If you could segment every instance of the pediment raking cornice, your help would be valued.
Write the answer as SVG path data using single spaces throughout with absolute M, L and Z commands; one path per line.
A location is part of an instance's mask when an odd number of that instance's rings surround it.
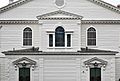
M 120 9 L 115 6 L 112 5 L 108 3 L 101 0 L 87 0 L 89 1 L 103 7 L 105 7 L 105 8 L 120 14 Z M 16 7 L 21 5 L 30 1 L 33 1 L 31 0 L 19 0 L 17 1 L 12 3 L 5 6 L 1 8 L 0 9 L 0 13 L 2 13 L 11 9 L 16 8 Z
M 17 1 L 12 3 L 5 6 L 1 8 L 0 9 L 0 13 L 2 13 L 11 9 L 16 8 L 16 7 L 26 3 L 30 1 L 33 1 L 31 0 L 19 0 Z
M 34 61 L 26 57 L 21 57 L 23 58 L 18 59 L 13 62 L 14 65 L 19 65 L 21 61 L 27 61 L 28 63 L 28 64 L 32 65 L 36 65 L 36 61 Z
M 106 65 L 107 65 L 108 62 L 103 60 L 96 57 L 94 57 L 84 62 L 85 65 L 91 65 L 95 63 L 91 63 L 94 61 L 98 61 L 99 63 L 97 64 Z M 98 62 L 94 62 L 96 63 Z
M 46 19 L 48 20 L 51 19 L 49 20 L 54 19 L 80 19 L 80 20 L 84 17 L 73 13 L 71 13 L 66 11 L 60 10 L 56 11 L 55 11 L 41 15 L 37 16 L 37 19 L 41 19 L 39 20 Z M 53 15 L 64 15 L 61 17 L 56 17 Z M 50 17 L 53 16 L 55 17 Z M 68 17 L 63 17 L 66 16 Z

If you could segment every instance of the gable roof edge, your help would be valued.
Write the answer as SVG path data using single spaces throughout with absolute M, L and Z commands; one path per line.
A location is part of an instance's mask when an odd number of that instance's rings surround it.
M 120 14 L 120 9 L 117 7 L 113 5 L 108 3 L 101 0 L 87 0 L 94 3 L 98 5 L 108 9 L 117 13 Z
M 108 3 L 101 0 L 87 0 L 94 3 L 98 5 L 108 9 L 117 13 L 120 14 L 120 9 L 115 6 L 112 5 Z M 1 8 L 0 9 L 0 13 L 2 13 L 16 7 L 26 3 L 30 1 L 33 1 L 31 0 L 19 0 L 17 1 L 12 3 L 7 5 L 8 6 L 5 6 Z
M 5 6 L 1 8 L 0 9 L 0 13 L 2 13 L 9 10 L 13 8 L 21 5 L 26 3 L 30 1 L 33 1 L 31 0 L 19 0 L 17 1 L 12 3 Z

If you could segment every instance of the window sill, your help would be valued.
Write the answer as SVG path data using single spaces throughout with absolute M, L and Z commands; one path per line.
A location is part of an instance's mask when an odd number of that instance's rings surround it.
M 72 47 L 48 47 L 48 49 L 72 49 Z
M 32 48 L 34 46 L 22 46 L 22 48 Z
M 98 48 L 98 46 L 87 46 L 85 47 L 92 48 Z

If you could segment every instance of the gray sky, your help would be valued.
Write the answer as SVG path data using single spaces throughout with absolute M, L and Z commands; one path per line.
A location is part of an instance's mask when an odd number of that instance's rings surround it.
M 119 4 L 120 4 L 120 0 L 102 0 L 116 6 Z M 0 0 L 0 7 L 2 7 L 8 4 L 9 2 L 9 0 Z M 15 1 L 16 1 L 17 0 L 15 0 Z

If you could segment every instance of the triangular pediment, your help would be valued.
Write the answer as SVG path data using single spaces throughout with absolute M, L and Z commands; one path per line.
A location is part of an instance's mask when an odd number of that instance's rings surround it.
M 37 16 L 38 19 L 82 19 L 84 17 L 73 13 L 72 13 L 61 10 L 57 10 L 59 11 L 56 11 L 48 13 L 41 15 Z
M 85 65 L 91 65 L 96 63 L 99 64 L 103 65 L 107 65 L 107 61 L 105 61 L 96 57 L 92 58 L 84 62 Z
M 7 5 L 4 7 L 0 8 L 0 20 L 36 20 L 36 15 L 37 17 L 37 18 L 46 19 L 63 19 L 61 18 L 66 19 L 78 19 L 82 18 L 83 15 L 84 19 L 82 20 L 119 20 L 120 18 L 120 9 L 112 5 L 102 1 L 103 0 L 74 0 L 74 3 L 72 0 L 65 3 L 68 3 L 66 4 L 65 5 L 62 9 L 62 10 L 58 10 L 58 9 L 55 5 L 54 0 L 48 1 L 47 3 L 47 0 L 44 1 L 40 0 L 19 0 L 17 1 Z M 52 13 L 51 15 L 47 14 L 45 14 L 43 13 L 48 13 L 48 12 Z M 50 12 L 52 11 L 50 10 L 52 10 L 57 10 L 59 11 Z M 44 14 L 45 15 L 42 15 L 40 14 Z M 69 12 L 66 12 L 67 11 Z M 73 13 L 70 13 L 71 12 Z
M 17 65 L 25 63 L 27 64 L 34 65 L 36 64 L 36 61 L 30 59 L 26 57 L 21 57 L 23 58 L 18 59 L 13 62 L 14 65 Z

